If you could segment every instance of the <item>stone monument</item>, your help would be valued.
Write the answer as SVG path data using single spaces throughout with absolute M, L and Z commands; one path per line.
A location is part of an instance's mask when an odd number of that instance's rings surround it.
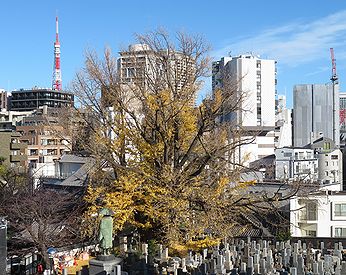
M 123 260 L 121 258 L 117 258 L 113 255 L 111 253 L 113 237 L 113 220 L 112 216 L 113 212 L 110 209 L 104 208 L 98 214 L 102 216 L 99 226 L 99 232 L 98 239 L 99 245 L 101 252 L 96 258 L 89 261 L 89 274 L 92 275 L 121 275 L 121 268 L 120 264 Z

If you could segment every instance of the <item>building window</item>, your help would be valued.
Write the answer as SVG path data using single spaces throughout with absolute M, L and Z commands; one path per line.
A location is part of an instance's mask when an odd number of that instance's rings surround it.
M 296 173 L 299 173 L 300 171 L 300 170 L 299 167 L 300 169 L 299 165 L 296 165 Z
M 314 230 L 305 230 L 305 236 L 312 237 L 316 237 L 317 235 L 316 231 Z
M 131 78 L 135 77 L 135 68 L 127 68 L 126 72 L 126 76 L 127 78 Z
M 334 215 L 338 217 L 346 216 L 346 204 L 335 204 L 335 208 Z
M 346 228 L 344 228 L 336 227 L 335 230 L 335 237 L 346 237 Z
M 330 142 L 325 142 L 323 148 L 325 150 L 330 150 L 331 146 Z
M 257 115 L 260 116 L 261 114 L 261 109 L 260 105 L 258 106 L 257 107 Z
M 328 161 L 325 161 L 325 166 L 328 166 Z
M 307 220 L 316 221 L 317 219 L 317 206 L 316 202 L 306 202 L 305 208 L 303 210 L 302 208 L 301 216 L 301 220 Z

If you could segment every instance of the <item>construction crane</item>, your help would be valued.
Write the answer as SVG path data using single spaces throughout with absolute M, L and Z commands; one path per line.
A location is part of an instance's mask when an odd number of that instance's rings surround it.
M 338 78 L 336 70 L 336 60 L 334 56 L 334 49 L 332 48 L 330 48 L 331 59 L 332 63 L 332 75 L 330 80 L 331 80 L 333 84 L 338 84 Z
M 336 70 L 336 60 L 334 54 L 334 49 L 332 48 L 330 48 L 331 59 L 332 63 L 332 75 L 330 79 L 332 82 L 333 96 L 332 94 L 333 104 L 333 119 L 332 123 L 333 127 L 333 137 L 334 143 L 336 140 L 336 135 L 337 137 L 336 129 L 341 126 L 337 125 L 336 124 L 336 117 L 337 115 L 340 116 L 340 114 L 337 114 L 336 107 L 336 92 L 338 88 L 335 86 L 338 86 L 338 78 Z

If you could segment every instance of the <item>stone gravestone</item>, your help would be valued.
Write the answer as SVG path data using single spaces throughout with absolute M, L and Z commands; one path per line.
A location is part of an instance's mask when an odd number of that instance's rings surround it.
M 5 219 L 5 218 L 0 217 L 0 274 L 6 274 L 6 268 L 7 246 L 7 222 Z
M 121 258 L 117 258 L 109 253 L 112 248 L 112 242 L 113 220 L 111 215 L 113 214 L 111 210 L 104 208 L 98 213 L 103 216 L 100 222 L 99 227 L 99 243 L 101 250 L 101 255 L 97 255 L 96 259 L 89 260 L 89 275 L 121 275 L 121 269 L 120 264 L 123 260 Z

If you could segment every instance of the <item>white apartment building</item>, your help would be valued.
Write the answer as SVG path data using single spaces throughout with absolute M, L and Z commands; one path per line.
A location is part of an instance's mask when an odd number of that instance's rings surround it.
M 275 124 L 275 102 L 276 80 L 276 75 L 275 60 L 260 59 L 259 57 L 252 54 L 247 54 L 234 57 L 224 57 L 219 61 L 213 62 L 213 77 L 212 79 L 213 91 L 219 88 L 222 88 L 226 81 L 237 86 L 237 90 L 243 95 L 242 112 L 237 114 L 239 121 L 243 127 L 253 127 L 257 126 L 268 127 L 274 128 Z
M 308 146 L 310 148 L 300 148 L 290 147 L 278 148 L 275 150 L 276 164 L 276 180 L 308 180 L 318 182 L 321 188 L 328 186 L 328 190 L 338 191 L 342 191 L 343 175 L 342 153 L 339 149 L 335 149 L 335 143 L 330 139 L 322 137 Z
M 276 75 L 275 60 L 266 60 L 252 54 L 246 54 L 233 57 L 224 57 L 220 60 L 213 63 L 213 68 L 212 87 L 214 93 L 226 85 L 233 85 L 238 92 L 238 96 L 242 96 L 241 110 L 234 114 L 230 114 L 225 110 L 225 117 L 221 118 L 222 121 L 226 121 L 236 116 L 237 124 L 241 126 L 244 131 L 244 136 L 255 136 L 254 141 L 251 145 L 247 145 L 240 149 L 239 162 L 248 163 L 256 160 L 267 155 L 274 154 L 275 107 L 276 79 Z
M 290 200 L 290 209 L 291 233 L 293 237 L 333 237 L 340 238 L 338 237 L 346 238 L 346 192 L 340 192 L 322 191 L 319 193 L 313 194 L 302 197 L 298 197 Z
M 275 168 L 275 174 L 277 180 L 302 180 L 306 181 L 315 182 L 318 180 L 318 161 L 314 154 L 314 149 L 299 148 L 285 147 L 283 148 L 279 148 L 275 150 L 276 163 Z

